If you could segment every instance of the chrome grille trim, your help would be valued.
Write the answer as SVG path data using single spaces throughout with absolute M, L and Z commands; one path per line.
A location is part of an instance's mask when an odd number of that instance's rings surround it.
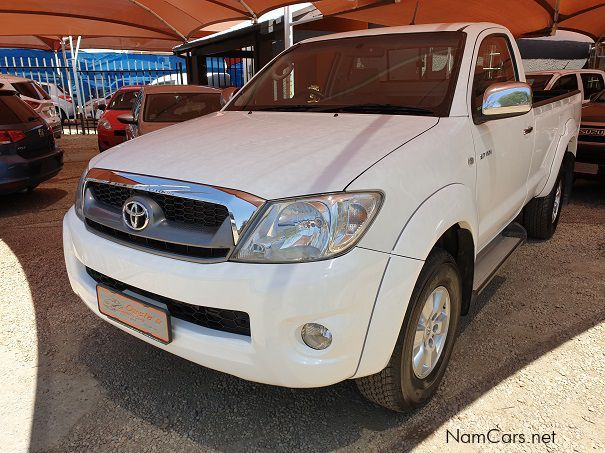
M 82 185 L 82 211 L 86 212 L 87 204 L 87 186 L 89 182 L 94 182 L 123 187 L 139 191 L 170 196 L 221 205 L 227 208 L 233 244 L 231 250 L 235 248 L 243 232 L 264 203 L 265 200 L 245 192 L 215 186 L 157 177 L 105 169 L 92 168 L 87 174 Z M 93 233 L 108 237 L 92 229 Z M 179 259 L 194 261 L 185 257 L 179 257 Z M 175 257 L 168 253 L 165 255 Z M 229 259 L 227 255 L 223 260 Z M 115 225 L 106 225 L 111 227 Z

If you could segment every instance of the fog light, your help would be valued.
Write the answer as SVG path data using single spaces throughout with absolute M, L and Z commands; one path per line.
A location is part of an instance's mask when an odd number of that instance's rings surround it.
M 324 326 L 319 324 L 313 323 L 306 323 L 302 329 L 301 336 L 305 344 L 311 348 L 318 350 L 322 350 L 326 348 L 331 345 L 332 339 L 332 335 L 330 331 Z

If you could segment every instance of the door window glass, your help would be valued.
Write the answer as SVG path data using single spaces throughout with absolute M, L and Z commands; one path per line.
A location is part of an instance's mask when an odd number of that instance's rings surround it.
M 518 81 L 517 73 L 508 39 L 504 36 L 498 35 L 493 35 L 484 39 L 480 46 L 477 57 L 474 74 L 472 93 L 472 102 L 473 112 L 480 113 L 484 91 L 492 84 L 501 82 Z
M 584 99 L 589 99 L 592 94 L 602 91 L 605 87 L 604 83 L 603 78 L 600 74 L 594 73 L 582 73 L 581 77 L 584 90 Z

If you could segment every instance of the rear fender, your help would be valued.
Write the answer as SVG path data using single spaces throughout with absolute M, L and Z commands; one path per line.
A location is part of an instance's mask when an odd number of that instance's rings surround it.
M 565 125 L 564 134 L 560 137 L 558 146 L 555 155 L 553 159 L 548 177 L 542 188 L 537 191 L 535 197 L 546 197 L 552 190 L 559 174 L 559 171 L 563 162 L 566 152 L 572 153 L 575 158 L 577 147 L 577 137 L 579 129 L 579 124 L 573 119 L 569 119 Z

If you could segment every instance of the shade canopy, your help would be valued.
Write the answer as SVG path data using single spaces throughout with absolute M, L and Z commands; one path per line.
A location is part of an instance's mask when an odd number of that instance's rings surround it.
M 453 22 L 494 22 L 508 27 L 515 36 L 536 36 L 552 34 L 556 29 L 569 30 L 585 34 L 596 40 L 605 35 L 605 2 L 593 0 L 468 0 L 461 1 L 441 0 L 322 0 L 313 4 L 325 15 L 334 15 L 388 26 L 399 25 Z
M 96 0 L 0 0 L 0 36 L 23 36 L 38 37 L 32 45 L 39 45 L 46 42 L 46 37 L 79 36 L 87 38 L 134 38 L 133 43 L 152 42 L 142 40 L 171 40 L 178 44 L 190 39 L 209 35 L 204 29 L 212 25 L 230 21 L 255 19 L 266 12 L 281 6 L 299 2 L 290 0 L 104 0 L 100 2 Z M 108 49 L 114 46 L 105 45 Z
M 80 49 L 97 49 L 132 50 L 156 52 L 171 52 L 174 47 L 183 43 L 182 40 L 171 38 L 149 38 L 132 36 L 128 37 L 112 36 L 84 36 L 81 41 Z M 0 28 L 0 48 L 24 48 L 57 51 L 61 48 L 61 36 L 22 35 L 14 36 L 2 36 L 2 32 Z M 233 26 L 241 23 L 241 21 L 230 21 L 211 25 L 204 28 L 196 32 L 196 37 L 206 37 L 225 30 Z M 0 14 L 0 23 L 3 18 Z

